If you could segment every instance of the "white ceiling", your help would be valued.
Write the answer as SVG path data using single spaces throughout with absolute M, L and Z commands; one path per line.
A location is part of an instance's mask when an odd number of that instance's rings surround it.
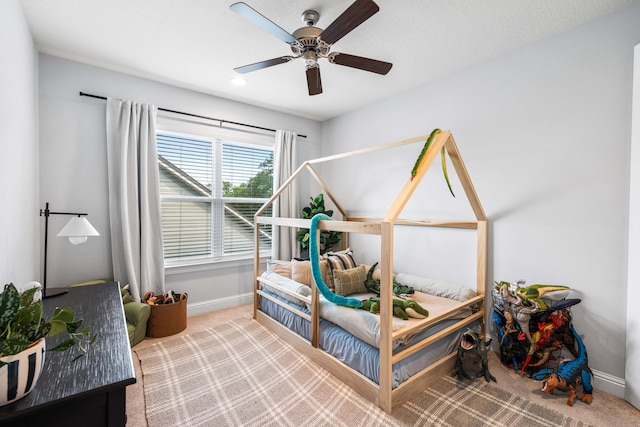
M 307 93 L 303 59 L 246 74 L 247 85 L 239 88 L 230 84 L 234 67 L 291 54 L 287 44 L 245 20 L 229 9 L 232 0 L 21 0 L 30 27 L 39 50 L 45 53 L 214 95 L 322 121 L 421 85 L 526 45 L 576 27 L 640 1 L 630 0 L 376 0 L 381 10 L 332 46 L 332 51 L 378 59 L 395 64 L 388 75 L 383 76 L 319 60 L 324 93 L 310 97 Z M 351 4 L 353 0 L 244 0 L 252 7 L 290 33 L 303 26 L 301 15 L 307 8 L 320 12 L 318 27 L 325 28 Z

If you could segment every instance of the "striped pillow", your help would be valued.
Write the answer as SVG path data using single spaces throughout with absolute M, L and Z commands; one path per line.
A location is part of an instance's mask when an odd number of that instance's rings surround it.
M 339 252 L 329 252 L 324 255 L 324 259 L 328 262 L 332 277 L 333 275 L 333 271 L 338 270 L 345 270 L 357 267 L 357 265 L 353 257 L 353 251 L 349 248 Z

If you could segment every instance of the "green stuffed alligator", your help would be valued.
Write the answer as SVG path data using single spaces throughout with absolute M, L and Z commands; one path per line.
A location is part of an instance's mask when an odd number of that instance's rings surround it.
M 373 279 L 373 274 L 378 262 L 372 265 L 367 274 L 364 284 L 368 291 L 375 294 L 380 295 L 380 279 Z M 401 295 L 405 294 L 407 295 L 414 294 L 414 288 L 409 286 L 403 285 L 393 280 L 393 293 L 396 295 Z
M 394 315 L 405 320 L 409 320 L 409 317 L 416 318 L 426 318 L 429 314 L 428 310 L 419 305 L 416 301 L 394 298 L 393 300 L 393 311 Z M 366 310 L 374 314 L 380 313 L 380 297 L 372 297 L 366 300 L 362 300 L 362 304 L 361 309 Z

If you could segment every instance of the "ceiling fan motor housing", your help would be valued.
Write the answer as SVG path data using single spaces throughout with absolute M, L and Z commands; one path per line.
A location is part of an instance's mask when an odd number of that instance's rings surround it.
M 293 32 L 293 36 L 297 39 L 298 43 L 291 45 L 292 52 L 297 56 L 302 55 L 305 60 L 311 59 L 311 55 L 315 60 L 318 54 L 325 55 L 329 52 L 329 46 L 325 45 L 319 45 L 318 38 L 323 31 L 323 29 L 313 26 L 309 26 L 307 27 L 303 27 Z M 313 52 L 312 56 L 309 52 Z

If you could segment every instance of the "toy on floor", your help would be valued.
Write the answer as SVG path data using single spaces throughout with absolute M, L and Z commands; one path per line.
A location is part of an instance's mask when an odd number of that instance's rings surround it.
M 503 364 L 510 366 L 524 374 L 531 374 L 555 362 L 552 352 L 562 349 L 564 344 L 575 357 L 576 353 L 573 343 L 573 336 L 569 329 L 571 318 L 570 307 L 579 303 L 580 299 L 566 299 L 571 288 L 564 286 L 539 284 L 526 286 L 524 279 L 513 283 L 503 281 L 495 283 L 492 295 L 494 306 L 492 316 L 498 331 L 501 360 Z
M 545 393 L 551 394 L 557 388 L 568 388 L 570 393 L 567 404 L 572 407 L 576 396 L 576 388 L 581 384 L 583 389 L 583 393 L 578 399 L 589 404 L 592 402 L 592 394 L 593 388 L 591 384 L 591 371 L 588 365 L 588 361 L 586 349 L 581 339 L 571 324 L 570 329 L 573 335 L 578 348 L 576 359 L 563 362 L 559 365 L 557 372 L 551 369 L 546 368 L 539 371 L 532 375 L 532 378 L 543 381 L 541 390 Z
M 487 341 L 483 341 L 478 333 L 471 329 L 467 329 L 464 333 L 459 345 L 456 360 L 455 369 L 451 376 L 457 376 L 460 381 L 464 378 L 471 380 L 473 378 L 464 370 L 464 360 L 467 355 L 471 355 L 479 359 L 481 365 L 481 369 L 476 375 L 476 379 L 483 376 L 487 382 L 493 381 L 497 382 L 496 378 L 490 373 L 488 365 L 487 347 L 491 344 L 491 338 Z
M 407 321 L 409 317 L 416 318 L 428 318 L 429 312 L 414 300 L 408 300 L 397 298 L 393 298 L 393 314 Z M 361 309 L 370 311 L 372 313 L 377 314 L 380 310 L 380 297 L 372 297 L 366 300 L 362 300 L 362 304 Z

